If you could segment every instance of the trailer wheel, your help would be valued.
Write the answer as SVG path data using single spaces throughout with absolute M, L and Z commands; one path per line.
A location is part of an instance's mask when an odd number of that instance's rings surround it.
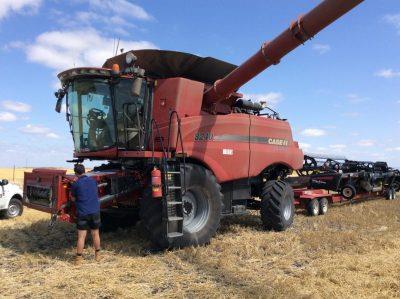
M 396 198 L 396 192 L 394 188 L 391 188 L 387 190 L 386 197 L 387 200 L 395 200 Z
M 8 219 L 14 218 L 21 215 L 23 211 L 23 206 L 20 200 L 14 197 L 10 200 L 8 208 L 5 213 L 5 217 Z
M 265 183 L 262 189 L 260 210 L 262 223 L 265 229 L 279 231 L 283 231 L 290 227 L 293 222 L 295 209 L 294 204 L 294 195 L 293 190 L 286 182 L 273 180 Z
M 350 200 L 356 195 L 356 190 L 354 186 L 350 185 L 345 185 L 341 190 L 341 194 L 345 199 Z
M 183 185 L 183 173 L 186 174 L 186 193 L 182 196 L 184 214 L 183 229 L 183 236 L 175 238 L 169 241 L 166 237 L 164 226 L 162 220 L 162 201 L 157 199 L 153 199 L 151 195 L 151 188 L 143 198 L 141 208 L 141 219 L 149 235 L 152 242 L 162 248 L 177 248 L 189 246 L 196 246 L 208 243 L 218 229 L 220 222 L 222 207 L 222 198 L 221 187 L 217 182 L 215 176 L 208 170 L 201 166 L 193 164 L 186 164 L 185 172 L 181 166 L 182 180 Z
M 320 198 L 319 201 L 319 214 L 321 215 L 325 215 L 327 213 L 329 205 L 328 199 L 326 198 Z
M 314 198 L 314 199 L 309 200 L 306 207 L 308 215 L 311 216 L 318 216 L 320 212 L 320 204 L 318 200 L 319 199 Z

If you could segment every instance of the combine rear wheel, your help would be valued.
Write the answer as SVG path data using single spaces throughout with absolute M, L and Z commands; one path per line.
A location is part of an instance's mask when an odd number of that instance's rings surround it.
M 265 229 L 272 229 L 276 231 L 281 231 L 285 230 L 292 225 L 293 221 L 295 208 L 294 205 L 294 196 L 292 188 L 286 183 L 281 181 L 274 181 L 276 180 L 266 182 L 262 189 L 261 198 L 261 219 Z
M 152 198 L 150 187 L 145 190 L 141 203 L 140 218 L 152 242 L 162 248 L 177 248 L 189 246 L 196 246 L 208 243 L 218 229 L 220 222 L 223 196 L 220 191 L 221 187 L 217 182 L 215 176 L 208 170 L 201 166 L 193 164 L 186 164 L 185 172 L 181 166 L 182 179 L 184 174 L 186 174 L 186 193 L 182 196 L 184 214 L 183 227 L 183 236 L 168 240 L 166 236 L 166 229 L 162 219 L 162 213 L 163 205 L 161 200 Z

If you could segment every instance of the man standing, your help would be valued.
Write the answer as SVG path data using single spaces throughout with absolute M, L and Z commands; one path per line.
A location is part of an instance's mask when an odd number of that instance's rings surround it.
M 100 243 L 99 228 L 101 223 L 100 216 L 100 204 L 98 196 L 98 189 L 96 181 L 92 178 L 85 175 L 85 167 L 81 164 L 76 164 L 74 167 L 74 171 L 77 179 L 73 184 L 71 190 L 72 196 L 72 200 L 75 201 L 75 205 L 77 210 L 77 225 L 78 235 L 77 248 L 75 260 L 75 264 L 77 265 L 81 264 L 83 259 L 82 255 L 85 243 L 87 232 L 90 228 L 95 250 L 95 260 L 100 261 Z

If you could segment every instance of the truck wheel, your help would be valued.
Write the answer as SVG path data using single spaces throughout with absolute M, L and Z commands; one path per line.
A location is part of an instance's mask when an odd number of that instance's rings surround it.
M 314 199 L 309 200 L 306 207 L 308 215 L 311 216 L 315 216 L 319 215 L 320 211 L 320 205 L 318 199 L 314 198 Z
M 320 198 L 319 201 L 319 214 L 321 215 L 325 215 L 327 213 L 329 205 L 329 203 L 327 199 L 328 198 Z
M 397 193 L 398 192 L 400 191 L 400 182 L 396 182 L 393 184 L 393 187 Z
M 345 185 L 341 190 L 341 194 L 345 199 L 349 200 L 353 199 L 356 194 L 356 190 L 354 186 L 350 185 Z
M 14 197 L 10 200 L 8 208 L 5 213 L 5 217 L 9 219 L 14 218 L 21 215 L 23 211 L 23 206 L 20 200 Z
M 392 200 L 396 199 L 396 193 L 395 189 L 391 188 L 387 190 L 386 195 L 386 199 L 388 200 Z
M 185 172 L 183 172 L 183 167 L 181 167 L 182 178 L 184 173 L 186 174 L 186 191 L 182 198 L 184 215 L 183 226 L 183 236 L 175 238 L 170 241 L 166 238 L 165 231 L 162 219 L 162 201 L 157 199 L 153 199 L 149 190 L 143 197 L 143 204 L 141 204 L 141 220 L 149 235 L 152 242 L 163 248 L 169 247 L 174 248 L 203 245 L 209 242 L 216 232 L 219 226 L 220 222 L 222 207 L 222 198 L 221 187 L 217 182 L 215 176 L 208 170 L 201 166 L 192 164 L 186 164 Z
M 294 194 L 292 189 L 286 182 L 273 180 L 265 183 L 262 189 L 261 196 L 261 203 L 260 208 L 261 218 L 264 228 L 270 230 L 272 229 L 276 231 L 284 231 L 293 224 L 294 214 L 295 209 L 294 204 Z

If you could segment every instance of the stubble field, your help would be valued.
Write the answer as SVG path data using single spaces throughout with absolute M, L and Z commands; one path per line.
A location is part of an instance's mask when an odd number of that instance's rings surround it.
M 51 233 L 47 228 L 50 215 L 27 209 L 23 216 L 12 220 L 0 220 L 0 297 L 82 298 L 87 297 L 115 298 L 124 297 L 136 298 L 151 297 L 179 297 L 276 298 L 283 297 L 287 298 L 400 297 L 400 201 L 389 201 L 379 199 L 350 205 L 342 204 L 332 207 L 325 216 L 307 217 L 300 210 L 296 215 L 294 227 L 284 233 L 262 231 L 258 213 L 224 219 L 217 235 L 208 246 L 171 251 L 150 255 L 144 255 L 147 242 L 134 227 L 102 234 L 104 260 L 99 263 L 94 262 L 91 246 L 85 250 L 85 260 L 82 266 L 71 265 L 76 238 L 74 225 L 58 223 Z

